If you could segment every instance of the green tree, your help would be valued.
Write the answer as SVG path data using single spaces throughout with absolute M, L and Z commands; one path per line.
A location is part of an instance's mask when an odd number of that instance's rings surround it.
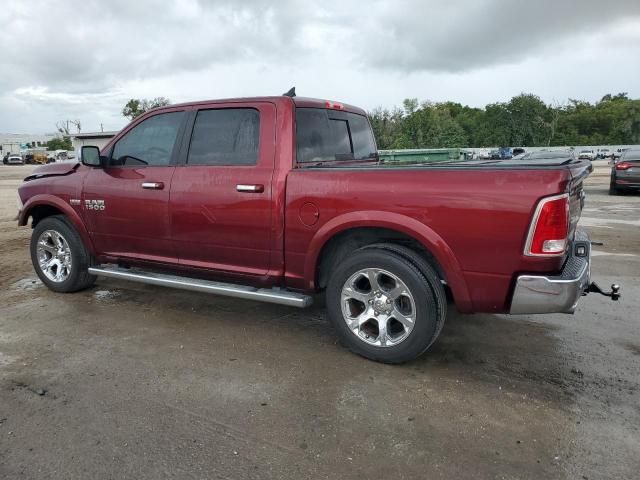
M 130 99 L 125 105 L 122 111 L 123 116 L 131 120 L 132 120 L 150 110 L 154 108 L 165 106 L 169 105 L 171 103 L 169 99 L 164 97 L 157 97 L 153 99 Z
M 606 94 L 596 104 L 571 98 L 564 104 L 547 105 L 536 95 L 524 93 L 516 96 L 506 103 L 493 103 L 481 108 L 473 108 L 453 102 L 420 102 L 414 98 L 405 99 L 401 106 L 391 110 L 378 108 L 373 110 L 369 115 L 379 149 L 430 148 L 446 147 L 543 146 L 553 145 L 560 146 L 611 144 L 640 144 L 640 99 L 630 99 L 625 92 L 616 94 Z
M 524 94 L 524 93 L 512 98 L 506 106 L 511 118 L 511 137 L 510 142 L 506 145 L 523 146 L 527 146 L 548 145 L 550 140 L 550 124 L 551 116 L 547 105 L 538 97 L 532 94 Z
M 70 137 L 66 136 L 62 136 L 60 137 L 56 137 L 52 139 L 47 142 L 46 146 L 48 151 L 61 150 L 72 150 L 73 148 L 72 143 Z

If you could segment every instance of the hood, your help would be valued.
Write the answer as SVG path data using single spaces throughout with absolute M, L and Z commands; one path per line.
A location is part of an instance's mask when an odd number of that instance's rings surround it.
M 34 180 L 34 179 L 53 176 L 63 176 L 74 172 L 81 163 L 74 161 L 70 161 L 68 162 L 58 162 L 39 166 L 35 168 L 31 174 L 24 179 L 24 181 Z

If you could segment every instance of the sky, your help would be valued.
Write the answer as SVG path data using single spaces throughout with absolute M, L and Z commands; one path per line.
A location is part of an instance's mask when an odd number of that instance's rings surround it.
M 627 92 L 631 98 L 640 98 L 640 0 L 364 0 L 276 1 L 160 0 L 2 0 L 0 18 L 0 133 L 46 133 L 55 131 L 56 121 L 80 120 L 83 132 L 121 129 L 127 122 L 120 112 L 129 98 L 167 97 L 173 102 L 245 96 L 279 95 L 295 85 L 298 95 L 336 100 L 368 108 L 399 106 L 404 98 L 437 101 L 449 100 L 480 107 L 524 92 L 539 95 L 546 103 L 561 104 L 572 98 L 595 102 L 607 93 Z

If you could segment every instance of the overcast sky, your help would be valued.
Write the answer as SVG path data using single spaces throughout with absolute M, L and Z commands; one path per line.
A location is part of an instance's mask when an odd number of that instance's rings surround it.
M 295 84 L 299 95 L 333 99 L 372 109 L 378 105 L 392 107 L 407 97 L 436 101 L 451 100 L 474 106 L 505 100 L 521 92 L 535 93 L 547 102 L 565 102 L 569 97 L 594 101 L 606 93 L 626 92 L 638 99 L 640 92 L 640 0 L 414 0 L 314 1 L 118 0 L 93 1 L 3 0 L 0 12 L 0 133 L 41 133 L 53 131 L 56 120 L 81 119 L 83 131 L 121 129 L 126 123 L 120 112 L 128 98 L 165 96 L 176 102 L 210 98 L 281 94 Z

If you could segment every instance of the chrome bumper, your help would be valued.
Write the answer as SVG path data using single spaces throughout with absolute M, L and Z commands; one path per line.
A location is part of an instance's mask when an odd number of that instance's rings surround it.
M 512 300 L 510 314 L 573 313 L 580 298 L 587 290 L 590 284 L 590 262 L 591 246 L 587 232 L 577 230 L 572 244 L 570 255 L 565 264 L 561 273 L 555 276 L 521 275 L 517 278 Z M 584 248 L 584 254 L 578 256 L 576 250 Z

